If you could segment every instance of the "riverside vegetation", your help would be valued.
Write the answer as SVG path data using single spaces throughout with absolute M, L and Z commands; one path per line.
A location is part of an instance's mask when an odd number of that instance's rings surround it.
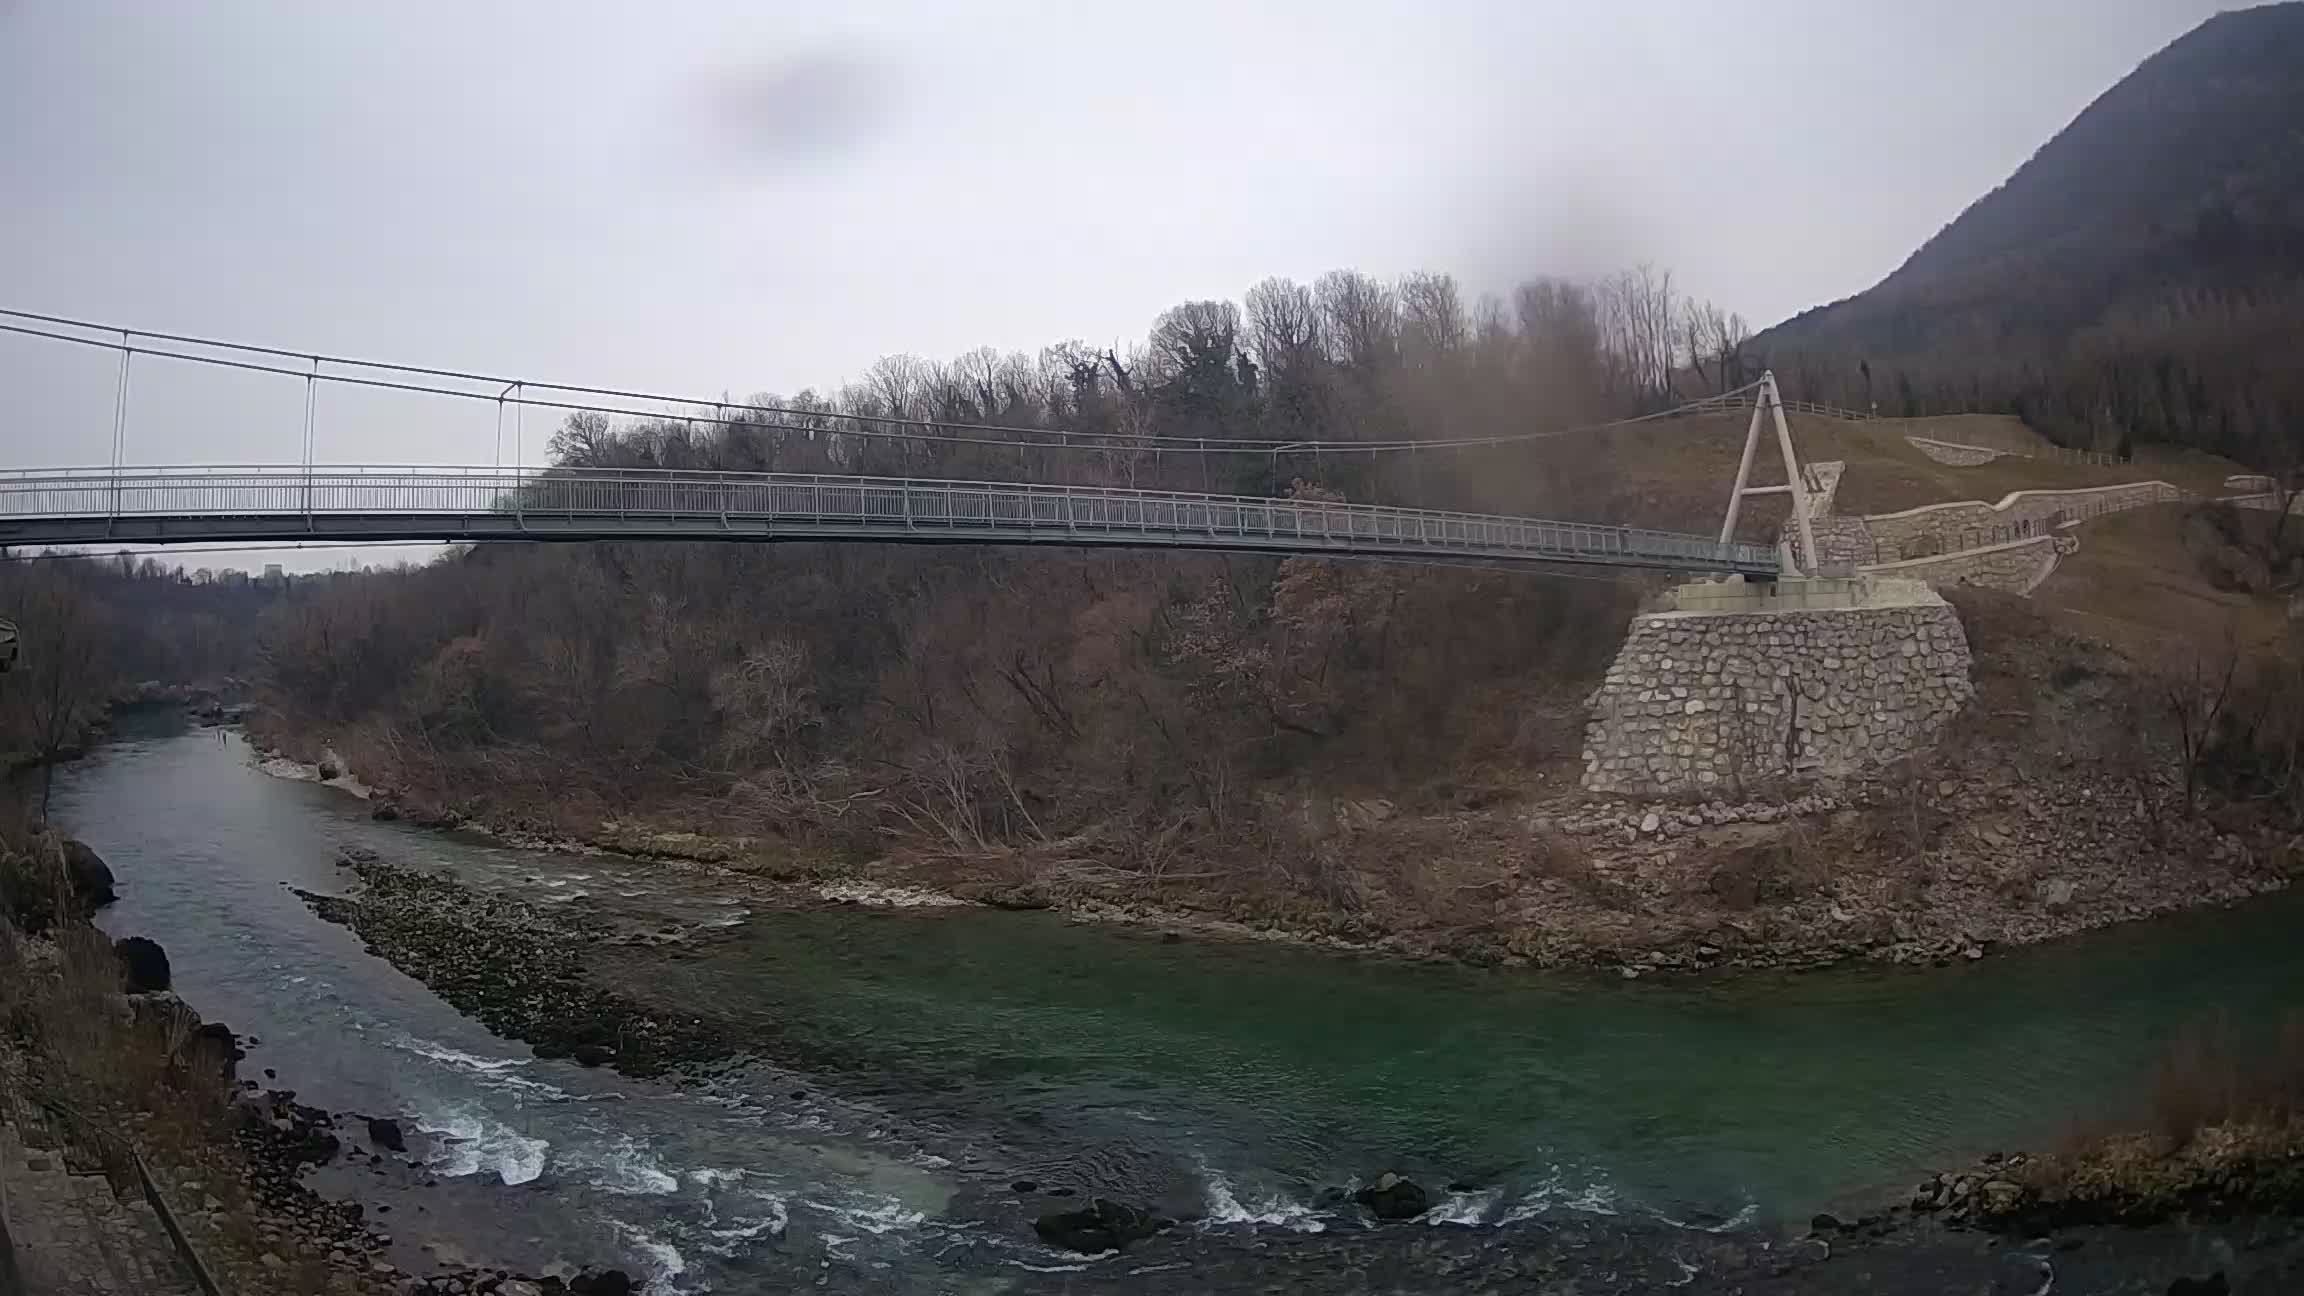
M 140 1155 L 189 1242 L 228 1290 L 338 1296 L 404 1296 L 411 1291 L 494 1291 L 510 1296 L 616 1296 L 630 1287 L 614 1270 L 530 1279 L 504 1271 L 443 1268 L 425 1278 L 386 1257 L 392 1238 L 354 1203 L 322 1197 L 301 1182 L 306 1168 L 341 1158 L 376 1162 L 404 1149 L 397 1121 L 325 1112 L 295 1102 L 295 1093 L 237 1077 L 242 1040 L 221 1023 L 206 1022 L 170 989 L 169 964 L 159 945 L 140 936 L 111 941 L 89 924 L 93 912 L 114 900 L 110 871 L 91 849 L 17 820 L 0 829 L 0 1112 L 44 1114 L 45 1124 L 82 1144 L 106 1130 Z M 117 1194 L 139 1193 L 136 1170 L 104 1147 L 91 1144 Z M 364 1154 L 351 1130 L 373 1147 Z

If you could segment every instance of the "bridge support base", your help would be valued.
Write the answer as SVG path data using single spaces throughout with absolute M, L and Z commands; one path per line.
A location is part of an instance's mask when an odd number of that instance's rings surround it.
M 1921 582 L 1858 579 L 1747 583 L 1736 579 L 1683 586 L 1671 593 L 1669 607 L 1634 617 L 1626 642 L 1590 701 L 1583 785 L 1594 792 L 1654 797 L 1728 797 L 1762 785 L 1857 773 L 1930 747 L 1972 694 L 1969 648 L 1955 610 Z

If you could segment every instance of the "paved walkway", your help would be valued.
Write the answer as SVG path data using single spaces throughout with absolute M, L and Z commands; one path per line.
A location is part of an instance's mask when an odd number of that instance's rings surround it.
M 69 1156 L 59 1141 L 45 1130 L 0 1122 L 0 1205 L 27 1296 L 197 1296 L 197 1287 L 181 1265 L 157 1217 L 140 1195 L 116 1196 L 100 1167 Z

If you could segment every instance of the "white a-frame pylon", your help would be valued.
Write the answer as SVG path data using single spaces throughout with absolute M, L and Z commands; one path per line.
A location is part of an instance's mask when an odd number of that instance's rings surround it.
M 1749 495 L 1789 494 L 1792 516 L 1799 539 L 1799 553 L 1812 572 L 1819 560 L 1813 532 L 1808 492 L 1793 445 L 1773 371 L 1763 373 L 1719 541 L 1725 545 L 1733 539 L 1743 499 Z M 1771 415 L 1786 475 L 1785 485 L 1753 487 L 1748 484 L 1762 432 L 1763 419 Z M 1801 575 L 1799 562 L 1788 552 L 1785 557 L 1785 575 Z

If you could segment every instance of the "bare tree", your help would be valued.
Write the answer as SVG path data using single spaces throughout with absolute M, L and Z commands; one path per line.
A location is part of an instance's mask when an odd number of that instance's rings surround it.
M 1711 385 L 1715 391 L 1724 392 L 1745 382 L 1743 348 L 1749 337 L 1749 326 L 1741 315 L 1726 312 L 1710 301 L 1699 301 L 1690 296 L 1683 304 L 1680 346 L 1699 382 Z
M 2179 741 L 2184 810 L 2188 818 L 2195 813 L 2199 776 L 2231 696 L 2240 656 L 2236 633 L 2228 626 L 2222 648 L 2213 655 L 2195 648 L 2180 663 L 2162 672 L 2163 700 Z
M 25 563 L 11 583 L 12 616 L 18 626 L 22 656 L 4 685 L 11 708 L 17 710 L 34 755 L 43 767 L 40 817 L 46 820 L 52 796 L 55 764 L 76 746 L 104 707 L 112 681 L 105 620 L 102 611 L 76 581 L 69 562 Z
M 1650 406 L 1666 403 L 1675 396 L 1674 376 L 1679 352 L 1678 302 L 1672 272 L 1644 263 L 1601 280 L 1596 292 L 1604 355 L 1610 360 L 1620 389 L 1634 404 Z
M 1515 293 L 1514 306 L 1534 386 L 1540 391 L 1556 391 L 1573 385 L 1581 387 L 1600 377 L 1604 369 L 1598 308 L 1594 293 L 1587 286 L 1556 278 L 1539 278 L 1521 284 Z
M 1286 278 L 1268 278 L 1251 287 L 1245 297 L 1248 343 L 1272 381 L 1307 379 L 1321 352 L 1320 312 L 1310 288 Z
M 1421 272 L 1403 276 L 1398 291 L 1400 330 L 1404 358 L 1411 364 L 1428 368 L 1463 350 L 1470 335 L 1470 324 L 1456 280 L 1445 274 Z
M 1190 301 L 1164 312 L 1155 323 L 1150 339 L 1152 353 L 1165 378 L 1182 380 L 1197 389 L 1213 389 L 1229 381 L 1241 329 L 1240 309 L 1230 301 Z
M 608 414 L 592 411 L 582 411 L 569 414 L 559 429 L 553 433 L 548 443 L 548 453 L 555 462 L 570 467 L 587 467 L 606 466 L 616 440 Z
M 1399 335 L 1399 308 L 1394 292 L 1376 281 L 1355 271 L 1334 271 L 1322 276 L 1313 288 L 1321 312 L 1322 332 L 1332 362 L 1366 376 L 1392 363 L 1397 354 Z

